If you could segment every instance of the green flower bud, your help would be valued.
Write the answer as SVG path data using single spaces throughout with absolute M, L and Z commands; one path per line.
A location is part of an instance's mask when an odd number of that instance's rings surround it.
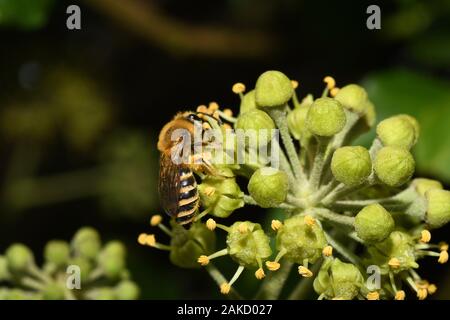
M 44 250 L 44 256 L 47 262 L 52 263 L 57 266 L 61 266 L 65 265 L 68 261 L 70 257 L 70 251 L 69 244 L 64 241 L 54 240 L 47 243 Z
M 417 142 L 420 135 L 420 125 L 416 118 L 406 114 L 402 114 L 397 116 L 400 117 L 406 120 L 410 123 L 414 130 L 415 139 L 413 144 L 415 145 Z
M 238 117 L 236 122 L 235 129 L 239 129 L 243 130 L 248 134 L 254 132 L 257 144 L 254 148 L 259 148 L 260 145 L 270 143 L 272 136 L 272 130 L 275 129 L 275 125 L 271 117 L 266 113 L 258 109 L 254 109 L 242 114 Z M 260 134 L 265 131 L 265 135 L 260 139 Z M 264 139 L 263 141 L 260 140 Z
M 256 109 L 257 107 L 255 99 L 255 90 L 251 90 L 244 95 L 241 101 L 240 108 L 240 112 L 239 114 L 241 115 L 249 111 Z
M 83 283 L 88 280 L 90 274 L 93 268 L 92 264 L 87 258 L 79 256 L 74 258 L 70 260 L 69 264 L 72 265 L 78 266 L 80 269 L 80 279 L 82 283 Z
M 425 193 L 427 204 L 426 222 L 433 228 L 438 228 L 446 224 L 450 221 L 450 191 L 444 190 L 434 189 L 429 190 Z
M 123 256 L 115 255 L 117 254 L 112 254 L 108 252 L 102 251 L 99 256 L 98 262 L 104 273 L 106 277 L 111 279 L 115 279 L 119 278 L 125 268 L 125 260 Z
M 376 122 L 376 112 L 375 107 L 371 101 L 367 100 L 366 102 L 366 106 L 364 107 L 365 111 L 364 119 L 366 123 L 366 124 L 370 129 Z
M 366 90 L 360 86 L 355 84 L 350 84 L 345 86 L 339 90 L 335 97 L 336 100 L 338 101 L 346 108 L 356 112 L 364 112 L 368 105 L 366 104 L 368 97 Z
M 251 177 L 248 184 L 248 191 L 253 198 L 261 207 L 265 208 L 274 207 L 284 202 L 287 196 L 288 190 L 288 178 L 286 173 L 270 167 L 263 167 L 265 168 L 258 169 Z
M 46 286 L 42 291 L 42 298 L 45 300 L 64 300 L 65 297 L 64 292 L 64 288 L 60 285 L 62 284 L 55 283 L 51 283 Z
M 307 130 L 306 125 L 306 120 L 309 109 L 309 107 L 299 107 L 301 108 L 296 108 L 289 113 L 287 117 L 288 127 L 292 135 L 296 140 L 300 140 L 302 136 L 309 135 L 311 133 Z
M 415 242 L 409 234 L 399 231 L 393 231 L 388 238 L 381 242 L 368 247 L 368 257 L 363 261 L 367 265 L 378 265 L 382 274 L 386 274 L 390 271 L 397 273 L 413 268 L 417 268 L 420 266 L 416 263 L 415 248 Z M 393 259 L 396 261 L 395 265 L 393 265 Z
M 126 254 L 126 250 L 124 245 L 119 241 L 109 241 L 105 246 L 102 252 L 111 256 L 115 256 L 121 258 L 125 258 Z
M 206 226 L 199 222 L 193 224 L 189 230 L 184 229 L 182 226 L 172 222 L 172 229 L 173 235 L 171 239 L 171 244 L 170 260 L 175 265 L 184 268 L 201 268 L 200 264 L 197 261 L 199 256 L 204 255 L 209 255 L 213 253 L 215 249 L 215 233 L 208 230 Z
M 21 272 L 26 270 L 30 265 L 34 264 L 34 258 L 33 254 L 29 248 L 22 244 L 12 244 L 6 251 L 5 255 L 10 270 L 14 272 Z
M 133 281 L 125 280 L 126 281 L 121 281 L 115 288 L 115 294 L 118 300 L 136 300 L 139 296 L 140 292 L 139 288 Z
M 255 97 L 256 103 L 258 107 L 277 107 L 285 105 L 289 101 L 293 95 L 294 90 L 292 84 L 290 80 L 287 76 L 282 73 L 278 71 L 268 71 L 260 75 L 256 82 L 255 91 Z
M 98 233 L 95 229 L 88 227 L 84 227 L 77 231 L 73 238 L 72 242 L 72 246 L 77 254 L 78 255 L 92 259 L 96 257 L 100 250 L 101 246 L 100 237 Z
M 233 259 L 241 265 L 247 267 L 253 267 L 260 266 L 258 265 L 272 255 L 272 251 L 269 244 L 270 240 L 268 236 L 263 231 L 260 224 L 249 222 L 251 221 L 238 221 L 231 226 L 226 241 L 229 254 Z
M 373 243 L 382 241 L 387 238 L 394 228 L 395 224 L 393 219 L 390 213 L 382 206 L 378 204 L 373 204 L 363 208 L 356 216 L 354 225 L 358 236 L 363 240 L 369 243 Z
M 383 147 L 377 154 L 374 163 L 374 169 L 377 176 L 384 184 L 393 187 L 397 187 L 402 185 L 410 179 L 414 172 L 415 166 L 415 162 L 410 152 L 404 148 L 394 147 Z
M 7 259 L 3 256 L 0 256 L 0 282 L 10 279 L 11 276 L 8 269 L 8 263 Z
M 388 118 L 380 122 L 377 127 L 377 134 L 379 138 L 382 142 L 384 146 L 389 146 L 402 147 L 406 149 L 412 148 L 418 139 L 416 135 L 416 130 L 413 125 L 411 119 L 407 117 L 401 115 Z
M 420 195 L 424 197 L 427 191 L 434 189 L 437 189 L 442 190 L 443 188 L 442 184 L 438 181 L 429 179 L 421 178 L 415 178 L 412 183 L 416 190 Z
M 361 273 L 357 267 L 350 263 L 343 263 L 337 258 L 327 260 L 322 266 L 313 284 L 315 291 L 319 294 L 324 294 L 328 299 L 336 298 L 350 300 L 356 297 L 364 283 L 364 279 Z
M 306 122 L 307 127 L 314 135 L 326 137 L 330 137 L 341 131 L 345 125 L 346 121 L 346 116 L 342 105 L 337 100 L 326 97 L 317 99 L 310 107 L 307 115 Z
M 333 155 L 331 165 L 331 169 L 334 176 L 338 181 L 344 183 L 345 185 L 352 186 L 361 184 L 368 178 L 372 171 L 372 165 L 370 155 L 366 148 L 359 146 L 346 146 L 348 147 L 343 147 L 336 150 Z
M 282 228 L 278 231 L 276 240 L 277 244 L 277 249 L 280 251 L 286 251 L 285 258 L 295 263 L 302 264 L 307 258 L 310 263 L 313 263 L 322 256 L 322 250 L 327 244 L 327 242 L 323 231 L 318 223 L 310 224 L 306 223 L 304 215 L 297 215 L 285 220 Z
M 207 176 L 198 187 L 198 189 L 202 205 L 206 208 L 211 209 L 210 214 L 211 214 L 217 217 L 224 218 L 228 217 L 235 210 L 244 206 L 243 194 L 231 170 L 224 167 L 220 173 L 223 176 Z

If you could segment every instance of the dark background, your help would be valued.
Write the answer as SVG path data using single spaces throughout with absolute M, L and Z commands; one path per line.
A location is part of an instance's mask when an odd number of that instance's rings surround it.
M 138 246 L 135 239 L 140 232 L 149 232 L 148 220 L 151 215 L 160 212 L 156 191 L 158 165 L 156 147 L 156 137 L 160 129 L 176 112 L 214 101 L 237 112 L 240 99 L 230 91 L 232 84 L 239 81 L 252 88 L 258 75 L 268 69 L 278 69 L 300 82 L 299 95 L 318 94 L 323 90 L 322 78 L 328 74 L 336 78 L 338 86 L 353 82 L 365 84 L 381 118 L 391 114 L 405 112 L 415 115 L 421 121 L 423 137 L 416 149 L 419 175 L 442 180 L 448 189 L 450 181 L 450 134 L 448 128 L 450 124 L 450 6 L 448 1 L 333 1 L 255 0 L 183 1 L 168 0 L 150 1 L 129 0 L 125 1 L 98 0 L 74 2 L 44 0 L 33 2 L 0 0 L 0 11 L 7 6 L 13 14 L 0 19 L 0 153 L 1 204 L 0 215 L 0 253 L 12 242 L 23 242 L 32 248 L 39 262 L 43 246 L 50 239 L 59 238 L 68 240 L 79 227 L 89 225 L 98 229 L 104 240 L 117 239 L 125 241 L 129 252 L 129 269 L 142 290 L 142 298 L 221 298 L 215 286 L 202 270 L 184 270 L 171 265 L 166 253 Z M 438 298 L 450 298 L 450 272 L 430 259 L 421 264 L 421 274 L 439 286 Z M 82 11 L 82 29 L 70 31 L 66 28 L 66 7 L 76 2 Z M 382 8 L 382 30 L 366 29 L 366 6 L 376 3 Z M 249 274 L 237 285 L 250 292 L 255 285 Z M 448 239 L 447 227 L 433 233 L 433 241 Z M 256 212 L 246 208 L 235 213 L 238 218 Z M 225 273 L 231 275 L 233 263 L 225 266 Z

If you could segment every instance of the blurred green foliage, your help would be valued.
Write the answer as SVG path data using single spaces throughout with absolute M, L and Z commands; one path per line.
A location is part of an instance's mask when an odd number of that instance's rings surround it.
M 27 30 L 30 30 L 42 27 L 46 22 L 54 3 L 54 0 L 4 0 L 0 0 L 0 25 L 12 26 Z

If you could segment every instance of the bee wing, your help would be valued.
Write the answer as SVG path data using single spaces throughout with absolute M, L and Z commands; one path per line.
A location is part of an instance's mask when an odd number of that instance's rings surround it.
M 175 216 L 178 211 L 178 193 L 180 186 L 180 166 L 174 163 L 171 159 L 171 157 L 166 155 L 162 152 L 160 159 L 160 163 L 159 184 L 158 186 L 161 205 L 166 213 L 171 216 Z

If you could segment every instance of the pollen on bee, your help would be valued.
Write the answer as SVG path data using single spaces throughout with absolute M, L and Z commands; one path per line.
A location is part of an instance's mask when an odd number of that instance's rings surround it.
M 420 242 L 425 243 L 426 243 L 430 242 L 431 238 L 431 233 L 427 230 L 423 230 L 422 229 L 421 234 Z
M 313 276 L 313 272 L 307 268 L 303 266 L 299 266 L 298 269 L 298 273 L 302 276 L 306 278 L 309 278 Z
M 202 128 L 205 130 L 207 130 L 211 129 L 211 127 L 209 123 L 205 122 L 202 124 Z
M 232 87 L 232 89 L 233 93 L 238 94 L 245 92 L 246 88 L 244 84 L 237 82 L 239 83 L 235 83 Z

